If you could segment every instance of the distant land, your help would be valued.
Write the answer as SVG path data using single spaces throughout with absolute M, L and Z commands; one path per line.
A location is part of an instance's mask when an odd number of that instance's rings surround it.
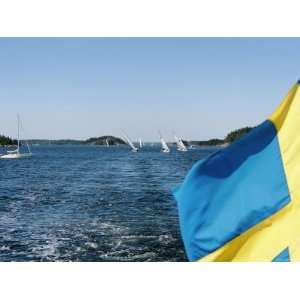
M 106 140 L 109 144 L 110 145 L 119 145 L 126 144 L 123 140 L 117 137 L 111 136 L 100 136 L 102 137 L 98 137 L 90 138 L 83 142 L 86 144 L 102 145 L 106 145 Z
M 122 145 L 126 143 L 121 139 L 117 137 L 106 135 L 108 136 L 94 137 L 90 138 L 86 140 L 79 140 L 67 139 L 57 140 L 37 139 L 32 139 L 27 141 L 31 143 L 32 144 L 47 145 L 51 144 L 56 145 L 107 145 L 106 141 L 111 145 Z
M 225 146 L 232 143 L 240 138 L 249 132 L 254 128 L 251 127 L 245 127 L 238 129 L 228 133 L 224 139 L 220 139 L 216 138 L 208 140 L 202 141 L 190 141 L 186 143 L 188 144 L 198 146 Z
M 17 145 L 17 140 L 15 140 L 9 137 L 2 135 L 0 135 L 0 145 L 3 146 L 8 146 Z
M 106 135 L 107 136 L 95 137 L 84 140 L 63 139 L 59 140 L 37 139 L 28 140 L 29 144 L 43 145 L 47 145 L 51 144 L 56 145 L 106 145 L 106 141 L 108 141 L 109 145 L 121 145 L 126 144 L 122 139 L 114 136 Z M 183 141 L 185 145 L 204 146 L 225 146 L 241 138 L 242 136 L 251 131 L 252 127 L 245 127 L 233 131 L 227 134 L 225 138 L 223 139 L 214 138 L 209 140 L 199 141 L 191 140 L 193 141 Z M 17 141 L 9 137 L 3 136 L 5 135 L 0 135 L 0 146 L 7 146 L 16 145 Z

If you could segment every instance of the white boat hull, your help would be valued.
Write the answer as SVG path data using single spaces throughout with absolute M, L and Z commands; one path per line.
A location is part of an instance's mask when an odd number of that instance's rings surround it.
M 30 153 L 22 153 L 24 154 L 18 153 L 9 153 L 11 154 L 7 154 L 0 156 L 1 159 L 16 159 L 25 157 L 29 157 L 33 155 Z

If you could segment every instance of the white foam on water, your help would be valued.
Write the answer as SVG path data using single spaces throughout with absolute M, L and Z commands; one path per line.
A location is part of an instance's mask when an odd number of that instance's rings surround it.
M 31 194 L 33 193 L 29 194 L 23 194 L 22 197 L 24 200 L 34 201 L 38 199 L 36 198 L 39 197 L 35 194 Z
M 10 247 L 8 246 L 4 246 L 6 245 L 0 247 L 0 251 L 3 251 L 10 250 Z
M 155 259 L 156 253 L 149 251 L 151 252 L 146 252 L 139 254 L 133 254 L 133 255 L 128 252 L 128 250 L 121 250 L 119 251 L 114 251 L 100 256 L 103 260 L 114 261 L 125 261 L 123 262 L 130 261 L 138 261 L 136 260 L 143 261 L 149 261 L 153 260 L 154 257 Z M 129 254 L 129 255 L 125 256 L 121 254 Z
M 114 250 L 118 249 L 122 244 L 122 242 L 120 239 L 119 242 L 118 240 L 116 244 L 113 248 Z
M 98 248 L 98 245 L 94 242 L 86 242 L 85 245 L 91 248 L 96 249 Z
M 62 243 L 58 240 L 55 236 L 43 235 L 43 237 L 45 241 L 43 245 L 39 245 L 35 247 L 32 248 L 32 252 L 34 256 L 34 257 L 38 258 L 42 260 L 51 260 L 51 261 L 59 259 L 60 255 L 58 250 Z
M 160 243 L 164 244 L 168 244 L 174 241 L 175 241 L 175 239 L 172 235 L 168 234 L 163 234 L 165 235 L 159 235 L 158 240 Z
M 134 261 L 135 260 L 145 259 L 150 260 L 156 256 L 156 253 L 152 252 L 146 252 L 142 254 L 137 254 L 130 257 L 130 259 Z
M 145 239 L 155 239 L 158 237 L 154 235 L 125 235 L 121 237 L 123 238 L 122 239 L 132 240 Z

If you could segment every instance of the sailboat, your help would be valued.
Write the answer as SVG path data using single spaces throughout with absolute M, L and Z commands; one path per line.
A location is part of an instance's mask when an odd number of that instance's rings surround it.
M 134 152 L 138 152 L 139 149 L 134 146 L 134 145 L 128 136 L 124 133 L 123 132 L 123 137 L 127 144 L 131 147 L 133 153 Z
M 7 150 L 7 154 L 0 156 L 1 159 L 14 159 L 19 158 L 32 156 L 32 155 L 28 142 L 26 142 L 27 147 L 28 149 L 28 153 L 21 153 L 20 150 L 20 118 L 18 114 L 17 118 L 18 126 L 18 134 L 17 149 L 9 151 L 10 150 Z
M 106 141 L 106 146 L 109 147 L 109 142 L 107 138 Z
M 139 138 L 139 148 L 142 148 L 143 146 L 143 144 L 141 138 Z
M 161 151 L 165 153 L 169 153 L 170 151 L 170 149 L 165 141 L 162 136 L 159 130 L 158 134 L 159 133 L 160 140 L 162 148 L 161 147 Z
M 178 138 L 174 133 L 175 142 L 176 140 L 177 150 L 180 151 L 184 152 L 188 151 L 188 150 L 184 144 L 181 138 Z

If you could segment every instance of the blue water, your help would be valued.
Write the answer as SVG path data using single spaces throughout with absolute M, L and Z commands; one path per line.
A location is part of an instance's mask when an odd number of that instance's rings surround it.
M 30 158 L 14 160 L 0 160 L 0 261 L 185 261 L 186 258 L 180 236 L 176 206 L 171 190 L 181 183 L 190 167 L 199 159 L 208 155 L 212 150 L 195 149 L 185 153 L 173 150 L 170 154 L 160 153 L 158 147 L 144 147 L 140 153 L 131 153 L 127 147 L 73 146 L 37 146 L 32 149 L 34 155 Z

